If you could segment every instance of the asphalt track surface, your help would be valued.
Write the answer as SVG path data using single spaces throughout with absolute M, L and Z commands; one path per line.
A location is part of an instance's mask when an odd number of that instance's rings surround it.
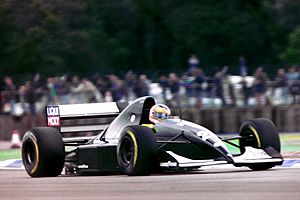
M 72 200 L 87 199 L 91 200 L 102 199 L 108 200 L 125 199 L 135 200 L 152 199 L 166 199 L 170 200 L 177 199 L 207 199 L 211 200 L 215 199 L 230 200 L 236 199 L 271 200 L 287 200 L 300 199 L 300 168 L 275 168 L 265 171 L 252 171 L 246 168 L 226 168 L 222 169 L 209 169 L 186 173 L 178 173 L 158 174 L 149 176 L 131 177 L 124 175 L 94 176 L 63 176 L 51 178 L 31 178 L 26 174 L 24 170 L 0 170 L 0 200 L 18 199 L 23 200 L 29 199 L 32 200 L 48 200 L 53 199 Z

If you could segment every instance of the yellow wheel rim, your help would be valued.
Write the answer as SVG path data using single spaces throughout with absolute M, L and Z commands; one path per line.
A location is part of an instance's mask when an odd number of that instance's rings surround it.
M 249 127 L 253 133 L 257 141 L 257 147 L 260 148 L 261 148 L 261 143 L 259 135 L 257 131 L 253 126 L 249 126 Z
M 137 161 L 138 153 L 138 147 L 136 139 L 134 133 L 130 130 L 127 131 L 127 132 L 132 139 L 134 146 L 134 153 L 133 166 L 135 166 Z

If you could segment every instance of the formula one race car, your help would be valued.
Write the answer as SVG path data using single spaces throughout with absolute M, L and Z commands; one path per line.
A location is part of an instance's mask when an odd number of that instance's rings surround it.
M 108 103 L 74 104 L 69 105 L 47 106 L 46 111 L 48 127 L 42 127 L 34 128 L 26 132 L 23 138 L 22 153 L 22 159 L 27 173 L 32 177 L 58 176 L 62 173 L 89 174 L 113 174 L 118 173 L 130 175 L 147 175 L 159 171 L 182 170 L 197 169 L 203 166 L 223 164 L 232 164 L 237 167 L 246 166 L 253 170 L 265 170 L 282 164 L 283 159 L 280 153 L 281 146 L 278 133 L 273 123 L 269 119 L 260 118 L 247 121 L 243 123 L 237 136 L 228 139 L 222 139 L 206 128 L 197 124 L 174 117 L 169 117 L 156 123 L 150 120 L 149 113 L 156 103 L 153 97 L 146 96 L 138 99 L 129 104 L 112 102 Z M 94 136 L 72 137 L 66 138 L 61 136 L 76 132 L 81 133 L 98 131 L 98 135 Z M 235 146 L 240 151 L 236 155 L 230 153 L 225 143 Z M 105 124 L 108 118 L 112 119 L 106 127 Z M 238 143 L 231 142 L 238 139 Z

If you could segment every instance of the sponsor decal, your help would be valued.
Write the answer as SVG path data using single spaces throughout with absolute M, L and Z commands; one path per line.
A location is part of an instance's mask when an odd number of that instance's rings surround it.
M 162 167 L 178 167 L 178 163 L 169 161 L 167 162 L 161 162 L 160 165 Z
M 46 108 L 47 118 L 47 122 L 48 126 L 60 126 L 60 118 L 59 107 L 57 106 L 49 106 Z
M 46 110 L 47 114 L 47 116 L 59 116 L 59 107 L 57 106 L 48 106 Z
M 48 126 L 60 126 L 60 117 L 58 116 L 54 117 L 47 117 Z
M 82 164 L 83 165 L 78 165 L 78 168 L 81 169 L 88 169 L 90 167 L 88 165 Z

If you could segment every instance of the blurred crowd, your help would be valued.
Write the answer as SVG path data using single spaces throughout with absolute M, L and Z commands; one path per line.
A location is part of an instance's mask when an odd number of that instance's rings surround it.
M 286 105 L 295 104 L 300 102 L 300 68 L 296 66 L 278 69 L 275 77 L 270 78 L 261 66 L 250 76 L 241 70 L 241 74 L 235 76 L 228 74 L 228 67 L 224 67 L 211 76 L 207 76 L 203 70 L 197 66 L 198 62 L 196 58 L 191 58 L 190 63 L 190 67 L 185 73 L 179 74 L 173 73 L 162 75 L 156 79 L 149 79 L 146 74 L 137 74 L 132 71 L 129 71 L 121 77 L 114 74 L 102 76 L 96 76 L 92 78 L 81 77 L 76 75 L 70 76 L 59 76 L 42 79 L 38 73 L 33 78 L 20 85 L 16 85 L 12 77 L 5 77 L 1 86 L 1 96 L 0 101 L 1 109 L 1 113 L 11 113 L 15 115 L 21 115 L 25 113 L 29 113 L 34 116 L 38 112 L 43 111 L 45 105 L 86 103 L 101 102 L 108 102 L 131 101 L 141 96 L 152 95 L 160 102 L 167 103 L 172 106 L 178 106 L 194 108 L 209 107 L 234 106 L 253 106 L 276 105 Z

